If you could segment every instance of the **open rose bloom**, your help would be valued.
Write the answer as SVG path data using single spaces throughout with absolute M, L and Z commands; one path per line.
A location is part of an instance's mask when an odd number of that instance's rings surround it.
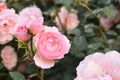
M 57 25 L 61 31 L 62 27 L 64 26 L 68 30 L 76 28 L 78 25 L 79 23 L 78 17 L 77 14 L 75 13 L 75 10 L 71 10 L 71 12 L 68 11 L 65 7 L 63 7 L 60 9 L 60 12 L 58 13 L 58 16 L 55 18 L 55 21 Z M 59 18 L 61 19 L 59 20 Z M 61 24 L 63 24 L 61 25 Z M 59 17 L 58 17 L 59 16 Z M 63 26 L 62 25 L 63 25 Z
M 70 48 L 70 43 L 66 36 L 65 36 L 59 32 L 57 28 L 55 27 L 46 27 L 45 31 L 36 35 L 34 38 L 34 42 L 33 42 L 36 48 L 37 48 L 37 52 L 34 57 L 35 64 L 40 67 L 44 69 L 46 69 L 54 66 L 55 63 L 55 59 L 60 59 L 64 57 L 64 55 L 68 53 Z
M 120 53 L 119 53 L 116 51 L 108 51 L 110 52 L 105 53 L 107 54 L 99 53 L 92 54 L 86 57 L 85 58 L 83 61 L 81 61 L 76 70 L 77 70 L 77 77 L 73 80 L 120 80 Z
M 4 3 L 2 9 L 0 12 L 0 44 L 5 44 L 12 40 L 13 38 L 14 33 L 14 29 L 18 19 L 18 15 L 16 14 L 14 9 L 6 9 L 6 7 Z
M 17 55 L 14 49 L 15 48 L 13 48 L 10 46 L 6 46 L 6 47 L 2 49 L 1 54 L 2 62 L 4 65 L 8 70 L 12 70 L 12 68 L 14 68 L 16 66 L 17 62 Z

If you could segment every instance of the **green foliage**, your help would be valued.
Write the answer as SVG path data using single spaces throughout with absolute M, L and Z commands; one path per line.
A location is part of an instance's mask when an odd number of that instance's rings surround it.
M 9 72 L 9 73 L 13 80 L 25 80 L 25 78 L 21 73 L 17 72 Z
M 115 16 L 115 10 L 114 10 L 112 5 L 110 6 L 108 6 L 103 9 L 104 13 L 106 14 L 108 18 L 113 19 Z

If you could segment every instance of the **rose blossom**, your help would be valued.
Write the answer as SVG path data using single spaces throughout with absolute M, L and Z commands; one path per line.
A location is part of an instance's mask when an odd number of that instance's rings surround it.
M 78 26 L 79 22 L 77 14 L 76 14 L 74 9 L 74 12 L 72 12 L 66 11 L 68 10 L 64 7 L 63 6 L 60 10 L 59 14 L 58 12 L 59 17 L 58 19 L 58 17 L 55 18 L 55 21 L 57 25 L 59 28 L 60 29 L 62 29 L 62 26 L 63 25 L 65 26 L 67 30 L 76 28 Z M 60 21 L 59 22 L 59 20 L 60 17 L 60 20 Z M 72 9 L 71 11 L 73 11 Z M 62 23 L 63 24 L 61 25 L 61 24 Z M 60 22 L 61 21 L 61 22 L 61 23 Z
M 105 53 L 107 54 L 99 53 L 92 54 L 88 56 L 82 61 L 80 63 L 76 69 L 77 71 L 77 77 L 73 80 L 120 80 L 120 75 L 119 77 L 120 71 L 120 59 L 119 61 L 120 57 L 120 53 L 119 53 L 116 51 L 108 51 L 110 52 Z
M 5 10 L 3 9 L 7 9 L 7 7 L 5 3 L 0 3 L 0 11 Z
M 104 30 L 107 31 L 115 24 L 119 22 L 120 20 L 120 12 L 117 10 L 115 10 L 115 17 L 113 19 L 107 18 L 101 16 L 100 19 L 101 24 Z
M 64 57 L 64 55 L 68 53 L 70 48 L 70 43 L 66 36 L 62 35 L 58 30 L 56 27 L 46 27 L 45 31 L 36 35 L 34 38 L 34 42 L 33 42 L 36 48 L 37 48 L 37 52 L 34 57 L 35 63 L 36 65 L 42 68 L 49 68 L 53 66 L 54 66 L 54 60 L 56 59 L 60 59 Z
M 27 22 L 23 24 L 26 24 L 26 26 L 30 31 L 31 33 L 36 34 L 43 31 L 45 27 L 43 25 L 43 21 L 44 23 L 41 10 L 36 6 L 34 5 L 30 7 L 28 7 L 26 8 L 21 11 L 20 12 L 19 14 L 21 19 L 23 20 L 20 20 L 20 22 Z M 23 18 L 24 19 L 22 19 L 22 18 Z
M 35 5 L 33 5 L 33 6 L 25 8 L 21 11 L 20 10 L 19 14 L 21 17 L 25 17 L 30 18 L 28 17 L 33 16 L 37 18 L 42 17 L 42 13 L 40 9 Z
M 36 34 L 43 31 L 45 28 L 45 26 L 43 24 L 43 17 L 37 18 L 33 16 L 31 16 L 29 20 L 29 22 L 27 26 L 28 28 L 31 32 L 31 33 Z
M 18 19 L 18 15 L 16 14 L 14 9 L 5 9 L 1 11 L 0 14 L 0 44 L 5 44 L 12 40 L 13 39 L 14 29 Z
M 19 23 L 16 27 L 15 31 L 17 39 L 22 42 L 24 41 L 28 41 L 26 40 L 30 39 L 31 35 L 29 34 L 28 33 L 26 26 L 22 25 L 19 25 Z
M 1 54 L 2 62 L 7 69 L 10 70 L 14 67 L 16 66 L 17 60 L 17 55 L 15 51 L 13 50 L 15 49 L 10 46 L 6 46 L 6 47 L 2 49 Z
M 108 31 L 113 25 L 112 20 L 104 17 L 100 17 L 100 21 L 103 29 L 106 31 Z

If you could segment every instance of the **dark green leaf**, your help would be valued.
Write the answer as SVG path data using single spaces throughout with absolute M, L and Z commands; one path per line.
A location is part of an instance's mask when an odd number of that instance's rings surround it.
M 13 80 L 25 80 L 25 77 L 20 73 L 15 71 L 13 72 L 9 72 L 10 75 Z

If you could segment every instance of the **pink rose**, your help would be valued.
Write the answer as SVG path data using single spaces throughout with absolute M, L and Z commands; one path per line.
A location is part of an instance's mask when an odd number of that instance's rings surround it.
M 120 80 L 120 75 L 119 77 L 120 71 L 120 60 L 119 62 L 120 57 L 120 53 L 119 53 L 116 51 L 108 51 L 110 52 L 105 53 L 107 54 L 99 53 L 92 54 L 88 56 L 82 61 L 81 61 L 76 70 L 77 70 L 77 77 L 73 80 Z
M 37 18 L 42 17 L 42 13 L 40 9 L 35 5 L 33 5 L 33 6 L 25 8 L 21 11 L 20 10 L 19 14 L 21 17 L 25 17 L 30 18 L 28 17 L 33 16 Z
M 5 3 L 0 3 L 0 11 L 5 10 L 3 9 L 7 9 L 7 7 Z
M 100 21 L 102 26 L 105 31 L 108 31 L 113 25 L 112 20 L 107 18 L 101 17 L 100 16 Z
M 108 31 L 112 26 L 120 21 L 120 12 L 117 10 L 115 10 L 115 17 L 113 19 L 102 17 L 100 17 L 100 21 L 102 26 L 105 31 Z
M 16 66 L 17 60 L 17 55 L 15 51 L 13 50 L 15 49 L 10 46 L 6 46 L 3 50 L 2 48 L 1 54 L 2 62 L 7 69 L 10 70 Z
M 5 44 L 12 40 L 13 39 L 14 29 L 18 19 L 18 16 L 13 9 L 5 9 L 1 11 L 0 14 L 0 44 Z
M 9 42 L 13 39 L 13 36 L 9 34 L 6 34 L 0 33 L 0 44 L 4 45 L 5 44 Z
M 22 10 L 19 14 L 20 16 L 19 17 L 23 20 L 21 21 L 20 19 L 20 22 L 24 22 L 24 26 L 25 24 L 26 26 L 30 31 L 31 33 L 36 34 L 43 31 L 45 27 L 43 25 L 43 21 L 44 23 L 41 10 L 36 6 L 34 5 L 30 7 L 28 7 Z
M 120 20 L 120 13 L 117 9 L 115 12 L 115 15 L 116 13 L 114 20 L 113 18 L 113 23 L 115 23 L 115 24 L 119 22 Z
M 30 28 L 31 33 L 36 34 L 42 32 L 45 28 L 45 26 L 43 26 L 43 17 L 39 18 L 37 18 L 33 16 L 31 16 L 29 20 L 29 22 L 27 26 L 29 30 Z
M 62 29 L 62 25 L 61 24 L 62 23 L 66 28 L 67 30 L 76 28 L 79 24 L 79 22 L 77 14 L 76 14 L 74 9 L 74 13 L 72 9 L 71 11 L 73 12 L 68 12 L 66 8 L 64 7 L 63 6 L 60 10 L 59 14 L 58 12 L 59 17 L 58 19 L 58 17 L 55 18 L 55 21 L 57 25 L 59 28 L 60 29 Z M 59 20 L 60 17 L 60 20 L 59 22 Z M 60 23 L 60 21 L 61 21 L 62 22 Z
M 47 27 L 44 32 L 37 34 L 34 38 L 34 42 L 36 49 L 37 47 L 37 52 L 35 56 L 34 57 L 35 63 L 36 65 L 41 67 L 42 68 L 49 68 L 53 66 L 54 66 L 54 60 L 56 59 L 60 59 L 64 57 L 64 55 L 68 53 L 70 48 L 70 43 L 66 36 L 62 35 L 58 30 L 56 27 Z M 37 60 L 38 58 L 39 60 L 39 61 Z
M 22 25 L 17 25 L 15 30 L 17 39 L 22 42 L 24 41 L 28 41 L 26 40 L 30 39 L 31 35 L 29 34 L 28 33 L 26 26 Z

